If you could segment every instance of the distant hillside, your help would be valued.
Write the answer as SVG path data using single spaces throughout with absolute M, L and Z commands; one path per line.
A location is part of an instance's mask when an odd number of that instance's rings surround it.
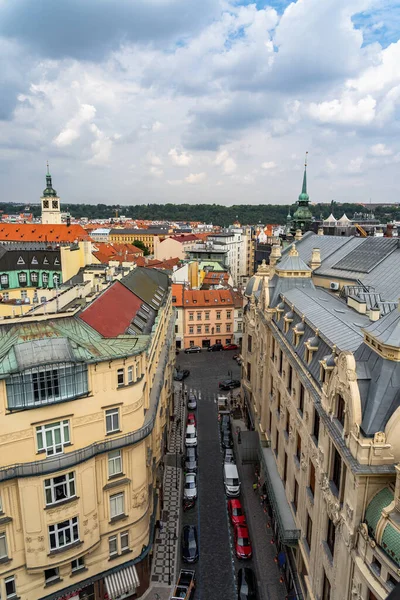
M 153 204 L 124 206 L 100 204 L 63 204 L 61 208 L 63 212 L 70 212 L 75 218 L 86 217 L 90 219 L 94 217 L 104 219 L 115 218 L 116 213 L 134 219 L 184 221 L 200 221 L 222 226 L 227 226 L 237 220 L 243 224 L 254 224 L 260 223 L 285 224 L 289 206 L 285 205 L 242 205 L 226 206 L 214 204 Z M 375 216 L 383 222 L 393 219 L 400 220 L 400 208 L 396 206 L 387 207 L 379 206 L 374 209 Z M 337 219 L 345 212 L 349 218 L 352 218 L 355 212 L 362 213 L 366 212 L 368 208 L 355 204 L 344 204 L 338 205 L 334 204 L 332 208 Z M 23 213 L 26 205 L 10 203 L 0 203 L 0 210 L 2 214 L 15 214 Z M 331 210 L 330 205 L 321 205 L 310 206 L 316 219 L 327 217 Z M 36 217 L 40 215 L 40 205 L 31 204 L 29 209 Z M 292 214 L 297 207 L 293 204 L 290 208 Z

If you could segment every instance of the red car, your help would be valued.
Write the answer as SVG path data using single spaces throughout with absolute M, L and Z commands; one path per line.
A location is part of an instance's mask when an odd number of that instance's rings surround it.
M 188 413 L 187 418 L 187 425 L 192 425 L 196 426 L 196 419 L 194 413 Z
M 246 525 L 235 525 L 234 530 L 234 540 L 235 550 L 236 556 L 240 559 L 250 559 L 252 555 L 252 550 L 248 529 Z
M 238 350 L 239 348 L 239 346 L 235 344 L 228 344 L 223 346 L 223 350 Z
M 241 504 L 240 500 L 236 499 L 230 499 L 228 502 L 228 511 L 229 515 L 232 525 L 236 526 L 237 525 L 241 525 L 245 524 L 246 520 L 245 514 Z

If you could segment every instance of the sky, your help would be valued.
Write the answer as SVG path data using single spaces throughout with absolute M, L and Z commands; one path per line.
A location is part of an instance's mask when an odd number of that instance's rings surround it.
M 295 202 L 301 190 L 304 156 L 308 151 L 308 188 L 311 202 L 397 202 L 400 160 L 400 2 L 389 0 L 275 0 L 254 2 L 229 0 L 33 0 L 0 0 L 0 201 L 38 202 L 45 184 L 46 160 L 50 162 L 53 184 L 63 202 L 129 204 L 151 203 L 288 204 Z

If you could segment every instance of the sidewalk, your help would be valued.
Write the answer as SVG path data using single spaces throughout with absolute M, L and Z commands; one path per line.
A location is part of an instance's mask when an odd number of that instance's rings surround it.
M 142 599 L 155 600 L 169 600 L 173 588 L 177 579 L 177 560 L 180 540 L 179 536 L 181 512 L 182 484 L 181 456 L 182 448 L 182 434 L 184 423 L 185 406 L 180 387 L 174 390 L 174 412 L 175 418 L 171 426 L 168 442 L 168 452 L 164 458 L 163 498 L 164 504 L 160 520 L 163 524 L 162 530 L 156 529 L 150 585 L 149 589 L 141 597 Z M 176 469 L 176 462 L 178 458 L 178 469 Z
M 280 582 L 280 572 L 275 560 L 277 550 L 273 540 L 273 530 L 267 528 L 268 518 L 264 511 L 260 496 L 259 489 L 253 491 L 253 485 L 255 481 L 255 464 L 241 464 L 241 446 L 238 442 L 237 435 L 234 435 L 234 445 L 241 482 L 242 498 L 249 528 L 251 541 L 253 545 L 257 579 L 259 583 L 259 591 L 261 600 L 285 600 L 286 590 L 285 584 Z M 235 432 L 237 427 L 243 430 L 247 430 L 243 420 L 232 419 L 232 431 Z

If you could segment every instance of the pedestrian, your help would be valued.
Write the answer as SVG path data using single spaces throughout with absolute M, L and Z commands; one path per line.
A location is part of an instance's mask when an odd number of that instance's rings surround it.
M 159 522 L 159 527 L 161 533 L 163 529 L 163 521 L 162 518 Z
M 253 491 L 256 492 L 258 488 L 258 484 L 255 482 L 252 487 L 253 487 Z

